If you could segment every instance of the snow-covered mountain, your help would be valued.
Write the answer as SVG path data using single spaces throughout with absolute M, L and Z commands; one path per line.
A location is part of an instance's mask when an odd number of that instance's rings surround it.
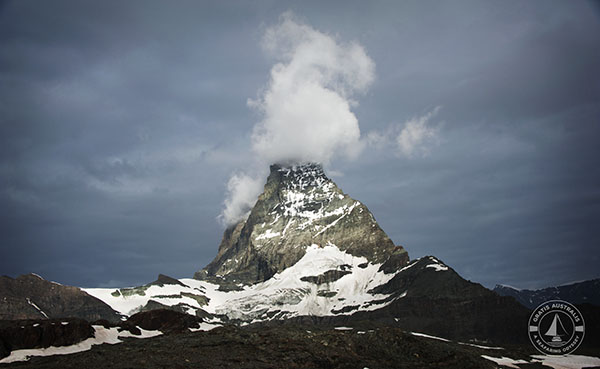
M 382 264 L 393 256 L 396 266 L 404 266 L 408 261 L 408 253 L 400 246 L 396 246 L 379 226 L 366 206 L 344 193 L 325 175 L 321 166 L 317 164 L 306 164 L 287 167 L 273 165 L 262 193 L 247 218 L 226 230 L 217 255 L 211 263 L 195 275 L 196 279 L 213 281 L 229 289 L 266 281 L 304 258 L 309 249 L 329 247 L 348 255 L 365 258 L 361 263 Z M 340 266 L 335 264 L 327 265 L 334 270 Z
M 409 261 L 407 252 L 400 246 L 396 246 L 379 226 L 366 206 L 346 195 L 325 175 L 321 166 L 315 163 L 288 167 L 273 165 L 262 193 L 246 219 L 226 230 L 215 259 L 191 279 L 177 280 L 164 276 L 145 286 L 116 289 L 84 289 L 87 293 L 100 299 L 123 315 L 164 307 L 202 317 L 209 323 L 301 322 L 347 324 L 364 321 L 401 326 L 447 337 L 489 339 L 505 338 L 521 328 L 518 324 L 526 319 L 527 311 L 512 299 L 497 295 L 478 284 L 465 281 L 451 268 L 433 256 Z
M 400 246 L 396 246 L 379 226 L 366 206 L 345 194 L 325 175 L 321 166 L 316 163 L 287 167 L 273 165 L 262 193 L 247 218 L 226 230 L 217 255 L 209 265 L 195 274 L 195 280 L 172 281 L 167 286 L 158 286 L 158 281 L 146 286 L 127 289 L 87 289 L 86 291 L 106 302 L 119 312 L 127 315 L 145 309 L 162 305 L 194 314 L 210 314 L 247 322 L 307 315 L 323 316 L 341 314 L 354 310 L 373 310 L 390 303 L 386 294 L 374 293 L 373 289 L 391 280 L 408 262 L 408 253 Z M 441 265 L 437 270 L 444 271 L 448 268 Z
M 104 301 L 119 313 L 127 316 L 151 308 L 167 307 L 194 315 L 204 316 L 208 314 L 217 317 L 248 322 L 304 316 L 330 316 L 343 315 L 355 310 L 368 311 L 375 310 L 387 305 L 397 299 L 405 297 L 408 291 L 392 298 L 393 292 L 375 292 L 376 288 L 383 286 L 397 275 L 409 269 L 420 261 L 429 272 L 444 272 L 448 270 L 447 266 L 432 257 L 417 260 L 403 268 L 388 274 L 379 270 L 383 264 L 369 264 L 364 257 L 356 257 L 341 250 L 333 245 L 321 247 L 314 245 L 307 248 L 306 253 L 297 263 L 265 281 L 250 285 L 238 290 L 221 290 L 219 285 L 210 282 L 191 279 L 181 279 L 174 283 L 161 285 L 153 284 L 140 287 L 116 289 L 85 289 L 86 292 Z

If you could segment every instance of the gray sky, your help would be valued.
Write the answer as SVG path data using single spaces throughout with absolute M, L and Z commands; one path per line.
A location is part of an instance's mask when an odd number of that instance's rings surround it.
M 88 287 L 133 285 L 150 282 L 160 273 L 187 278 L 214 258 L 224 229 L 216 217 L 222 212 L 229 176 L 256 164 L 250 142 L 253 128 L 263 117 L 246 103 L 265 90 L 274 61 L 260 46 L 265 30 L 279 22 L 281 13 L 292 11 L 298 20 L 341 42 L 358 42 L 375 65 L 375 80 L 352 108 L 365 141 L 370 132 L 393 138 L 407 123 L 433 112 L 425 124 L 436 133 L 422 142 L 412 155 L 406 155 L 393 143 L 367 145 L 357 158 L 335 157 L 325 168 L 344 191 L 367 205 L 388 235 L 414 257 L 435 254 L 466 278 L 490 287 L 499 282 L 529 288 L 599 277 L 600 169 L 600 5 L 584 1 L 338 2 L 230 1 L 226 2 L 0 1 L 0 274 L 14 276 L 32 271 L 61 283 Z

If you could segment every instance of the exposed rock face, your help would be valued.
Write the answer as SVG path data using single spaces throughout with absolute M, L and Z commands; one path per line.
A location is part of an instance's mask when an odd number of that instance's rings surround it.
M 190 306 L 186 304 L 181 303 L 174 305 L 165 305 L 158 302 L 154 300 L 149 300 L 147 304 L 140 309 L 140 312 L 148 312 L 156 310 L 169 310 L 188 315 L 190 310 Z M 211 316 L 206 311 L 196 308 L 194 313 L 196 317 L 205 318 Z
M 229 283 L 231 287 L 238 283 L 250 284 L 265 281 L 275 274 L 293 265 L 305 255 L 307 247 L 314 245 L 322 247 L 332 244 L 352 255 L 366 258 L 371 263 L 384 263 L 394 254 L 394 267 L 400 267 L 408 263 L 408 255 L 404 249 L 395 245 L 379 226 L 366 206 L 342 192 L 333 181 L 326 177 L 321 166 L 317 164 L 307 164 L 288 167 L 273 165 L 263 192 L 246 220 L 241 222 L 225 231 L 217 256 L 206 268 L 195 274 L 194 278 L 218 281 L 221 285 Z
M 159 286 L 170 285 L 175 285 L 186 286 L 178 280 L 169 276 L 161 274 L 159 274 L 157 280 L 148 284 L 148 286 L 155 285 Z
M 94 335 L 94 330 L 88 322 L 81 319 L 71 319 L 49 320 L 0 320 L 0 358 L 7 356 L 11 351 L 19 349 L 44 348 L 51 346 L 65 346 L 75 344 Z
M 315 276 L 309 276 L 301 277 L 300 280 L 310 282 L 319 285 L 330 283 L 335 281 L 348 274 L 351 274 L 351 271 L 345 270 L 328 270 L 322 274 Z
M 5 276 L 0 277 L 0 320 L 21 319 L 45 319 L 75 317 L 91 321 L 102 319 L 115 322 L 120 320 L 120 315 L 113 310 L 106 304 L 100 300 L 87 294 L 77 287 L 65 286 L 52 282 L 47 281 L 35 274 L 21 275 L 15 279 Z
M 156 309 L 153 310 L 137 313 L 131 316 L 127 321 L 129 323 L 147 330 L 159 330 L 164 333 L 172 333 L 189 332 L 188 328 L 198 328 L 203 319 L 169 309 Z

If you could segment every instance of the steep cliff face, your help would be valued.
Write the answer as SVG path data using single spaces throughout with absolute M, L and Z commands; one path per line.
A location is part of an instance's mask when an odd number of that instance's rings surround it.
M 408 263 L 408 255 L 402 247 L 396 246 L 380 227 L 366 206 L 344 193 L 325 175 L 321 166 L 317 164 L 306 164 L 288 167 L 273 164 L 264 189 L 247 219 L 226 230 L 216 258 L 207 266 L 194 276 L 198 279 L 215 280 L 222 284 L 251 284 L 264 281 L 298 262 L 306 253 L 309 246 L 323 247 L 334 244 L 340 250 L 353 256 L 366 258 L 369 263 L 393 265 L 397 269 Z

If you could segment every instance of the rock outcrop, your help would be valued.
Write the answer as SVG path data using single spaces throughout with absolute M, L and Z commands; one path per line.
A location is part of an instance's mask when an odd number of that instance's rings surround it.
M 194 275 L 196 279 L 211 280 L 229 288 L 242 284 L 251 284 L 264 281 L 299 261 L 305 255 L 307 247 L 314 245 L 321 247 L 328 245 L 335 245 L 341 250 L 357 257 L 364 257 L 371 263 L 385 263 L 394 254 L 394 267 L 401 267 L 408 262 L 408 255 L 402 247 L 396 246 L 380 227 L 365 205 L 347 195 L 328 178 L 319 164 L 306 164 L 288 167 L 273 164 L 263 192 L 259 197 L 248 218 L 228 228 L 225 232 L 216 257 L 209 265 Z
M 198 329 L 203 321 L 202 319 L 185 313 L 167 309 L 153 309 L 155 310 L 146 311 L 134 314 L 126 322 L 130 324 L 147 330 L 158 330 L 166 334 L 171 333 L 176 333 L 189 332 L 190 327 Z
M 120 320 L 120 315 L 102 301 L 88 294 L 76 287 L 63 285 L 45 280 L 36 274 L 21 275 L 15 279 L 5 276 L 0 276 L 0 320 L 25 319 L 81 318 L 90 321 L 102 319 L 115 322 Z
M 11 351 L 20 349 L 45 348 L 52 346 L 66 346 L 76 344 L 87 338 L 94 336 L 94 330 L 90 324 L 85 320 L 74 318 L 69 319 L 17 320 L 0 320 L 0 358 L 7 356 Z

